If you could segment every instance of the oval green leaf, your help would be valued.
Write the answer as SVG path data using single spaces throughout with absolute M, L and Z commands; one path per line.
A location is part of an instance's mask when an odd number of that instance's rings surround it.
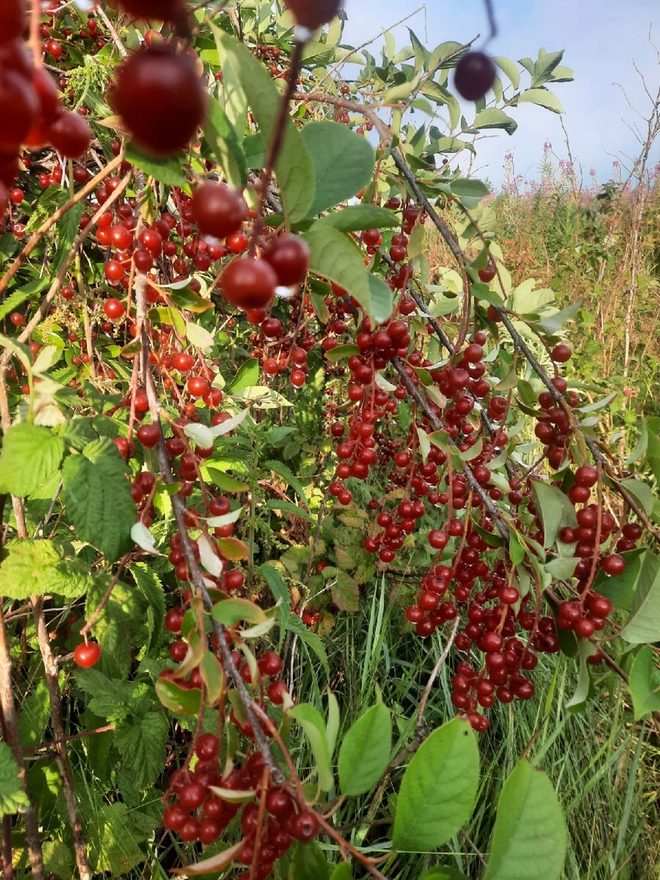
M 391 750 L 392 728 L 390 713 L 385 704 L 379 703 L 367 710 L 351 727 L 343 738 L 338 759 L 339 785 L 342 795 L 356 796 L 368 792 L 381 778 L 387 767 Z
M 514 769 L 505 782 L 499 800 L 490 856 L 484 880 L 556 880 L 561 876 L 566 851 L 567 837 L 564 817 L 554 789 L 547 775 L 523 759 Z
M 408 766 L 403 778 L 396 808 L 393 833 L 393 848 L 399 851 L 428 851 L 438 848 L 453 836 L 470 816 L 475 802 L 479 779 L 479 756 L 475 735 L 467 721 L 457 718 L 434 731 L 420 747 Z

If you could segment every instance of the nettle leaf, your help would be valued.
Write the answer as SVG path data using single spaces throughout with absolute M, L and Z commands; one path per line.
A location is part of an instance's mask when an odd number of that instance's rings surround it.
M 18 601 L 34 595 L 40 595 L 52 593 L 69 598 L 77 598 L 88 592 L 95 583 L 88 566 L 74 559 L 64 560 L 56 546 L 51 540 L 23 539 L 9 542 L 5 547 L 0 569 L 2 576 L 2 592 L 4 596 Z
M 0 743 L 0 813 L 9 815 L 24 810 L 29 804 L 28 797 L 21 784 L 18 765 L 15 760 L 10 747 L 5 743 Z
M 622 630 L 621 635 L 626 641 L 633 644 L 652 643 L 660 640 L 660 557 L 649 551 L 644 555 L 628 620 Z
M 365 712 L 351 727 L 343 738 L 338 758 L 339 787 L 342 794 L 352 796 L 363 794 L 371 790 L 382 776 L 387 768 L 391 751 L 392 725 L 389 709 L 382 703 L 378 703 Z
M 533 767 L 528 761 L 523 758 L 505 781 L 499 800 L 490 855 L 484 880 L 553 880 L 561 876 L 567 845 L 567 832 L 562 810 L 551 782 L 545 773 Z
M 544 547 L 551 547 L 556 542 L 560 529 L 565 526 L 576 526 L 577 522 L 574 508 L 567 496 L 556 486 L 537 480 L 533 480 L 532 485 L 536 505 L 544 528 Z
M 274 460 L 269 460 L 264 463 L 264 468 L 268 468 L 283 479 L 284 479 L 288 486 L 293 489 L 300 498 L 304 505 L 307 506 L 306 494 L 304 486 L 288 466 L 282 462 Z
M 144 861 L 145 856 L 141 846 L 157 826 L 158 822 L 146 814 L 132 810 L 124 803 L 102 804 L 92 823 L 88 823 L 89 857 L 93 873 L 110 873 L 114 876 L 122 876 Z
M 0 493 L 5 493 L 20 497 L 28 496 L 41 486 L 49 482 L 59 469 L 64 452 L 64 441 L 47 428 L 21 422 L 9 428 L 4 437 L 0 461 Z
M 329 583 L 333 601 L 340 610 L 353 613 L 358 611 L 360 606 L 359 600 L 360 596 L 359 587 L 357 581 L 346 572 L 337 568 L 332 566 L 327 566 L 323 571 L 324 580 Z
M 362 255 L 358 248 L 345 234 L 319 220 L 304 236 L 311 250 L 310 271 L 346 289 L 360 304 L 368 315 L 379 323 L 386 321 L 392 313 L 392 296 L 391 291 L 385 282 L 370 273 L 364 264 Z
M 322 791 L 329 792 L 334 788 L 334 781 L 332 772 L 330 751 L 325 721 L 318 710 L 309 704 L 298 704 L 289 713 L 302 727 L 309 741 L 314 757 L 315 765 L 318 777 L 318 784 Z
M 276 163 L 276 172 L 284 208 L 291 222 L 302 220 L 307 216 L 315 198 L 315 174 L 312 160 L 303 140 L 293 121 L 289 119 L 286 125 L 282 145 Z M 253 56 L 251 51 L 225 32 L 215 29 L 217 40 L 224 54 L 228 56 L 236 72 L 261 131 L 269 135 L 275 128 L 281 100 L 280 95 L 264 65 Z
M 419 748 L 405 771 L 396 805 L 393 833 L 393 848 L 398 851 L 423 852 L 436 849 L 450 839 L 468 819 L 474 807 L 479 781 L 479 754 L 474 732 L 466 720 L 456 718 L 434 731 Z
M 133 776 L 136 786 L 141 789 L 151 788 L 162 771 L 165 761 L 166 744 L 169 730 L 169 722 L 162 712 L 149 712 L 140 719 L 132 719 L 130 723 L 118 729 L 115 735 L 114 742 L 123 759 L 125 767 Z
M 632 697 L 635 720 L 639 720 L 646 715 L 660 710 L 660 671 L 657 665 L 653 648 L 649 646 L 643 646 L 635 657 L 630 670 L 630 688 Z
M 332 121 L 323 121 L 306 124 L 302 130 L 301 135 L 311 157 L 316 179 L 316 190 L 314 200 L 306 215 L 311 218 L 353 196 L 370 182 L 374 170 L 375 156 L 373 148 L 366 138 L 353 132 L 345 125 Z
M 142 653 L 146 654 L 149 649 L 158 645 L 164 632 L 164 619 L 166 611 L 165 595 L 161 580 L 152 568 L 145 563 L 136 563 L 131 567 L 130 572 L 137 586 L 148 602 L 148 606 L 145 621 L 147 632 L 147 638 Z
M 80 455 L 72 455 L 67 458 L 63 470 L 63 496 L 68 515 L 77 532 L 78 538 L 88 542 L 105 554 L 109 561 L 116 561 L 121 555 L 129 550 L 131 545 L 130 532 L 137 518 L 136 507 L 131 495 L 131 488 L 126 473 L 126 465 L 114 444 L 107 438 L 87 444 Z

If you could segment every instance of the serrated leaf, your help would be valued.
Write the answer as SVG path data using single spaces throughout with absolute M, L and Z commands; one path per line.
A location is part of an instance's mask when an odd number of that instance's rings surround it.
M 74 559 L 68 560 L 63 559 L 55 544 L 49 540 L 24 539 L 9 542 L 4 549 L 4 554 L 0 563 L 0 574 L 2 578 L 2 595 L 15 600 L 27 599 L 31 596 L 53 593 L 68 598 L 76 598 L 82 596 L 94 585 L 95 581 L 88 566 Z
M 169 724 L 163 713 L 151 711 L 139 719 L 132 718 L 131 723 L 117 729 L 114 742 L 124 761 L 124 764 L 132 774 L 138 789 L 151 789 L 162 771 L 165 761 L 166 744 L 169 730 Z
M 145 597 L 149 605 L 146 622 L 147 628 L 147 638 L 144 648 L 144 654 L 151 648 L 158 645 L 164 632 L 164 619 L 166 611 L 165 596 L 162 583 L 155 571 L 145 563 L 135 563 L 130 567 L 130 572 L 138 588 Z
M 567 837 L 565 821 L 553 786 L 545 773 L 534 768 L 528 761 L 522 759 L 506 780 L 499 799 L 491 849 L 484 880 L 553 880 L 561 876 L 566 851 Z
M 351 727 L 343 737 L 338 759 L 339 788 L 343 795 L 356 796 L 370 791 L 380 779 L 387 768 L 391 751 L 392 725 L 389 709 L 382 703 L 378 703 L 365 712 Z
M 269 460 L 264 463 L 264 467 L 269 469 L 285 480 L 288 486 L 295 490 L 295 491 L 305 506 L 307 506 L 307 501 L 304 486 L 287 465 L 281 462 L 273 460 Z
M 367 139 L 353 132 L 345 125 L 332 121 L 310 122 L 304 126 L 301 133 L 302 139 L 310 155 L 314 169 L 316 185 L 315 197 L 306 215 L 311 218 L 351 197 L 368 184 L 373 174 L 375 159 L 374 151 Z
M 0 454 L 0 493 L 5 493 L 20 497 L 28 496 L 38 488 L 49 482 L 58 470 L 64 453 L 64 441 L 47 428 L 25 423 L 19 423 L 10 427 L 4 436 L 2 450 Z
M 132 497 L 130 484 L 126 474 L 126 465 L 115 445 L 109 439 L 102 439 L 88 444 L 79 455 L 72 455 L 67 458 L 63 470 L 63 496 L 68 515 L 76 529 L 78 538 L 88 542 L 105 554 L 109 561 L 115 561 L 131 547 L 131 530 L 136 520 L 136 508 Z
M 474 733 L 466 720 L 456 718 L 434 731 L 422 744 L 408 765 L 402 781 L 396 806 L 393 834 L 393 847 L 398 851 L 428 851 L 438 848 L 455 834 L 471 815 L 475 802 L 479 779 L 479 755 Z
M 631 666 L 629 683 L 632 697 L 635 721 L 639 720 L 646 715 L 660 710 L 660 672 L 652 646 L 643 646 L 636 655 Z
M 15 760 L 10 747 L 7 743 L 1 742 L 0 747 L 0 814 L 10 815 L 24 810 L 29 804 L 28 797 L 21 784 L 19 774 L 19 767 Z

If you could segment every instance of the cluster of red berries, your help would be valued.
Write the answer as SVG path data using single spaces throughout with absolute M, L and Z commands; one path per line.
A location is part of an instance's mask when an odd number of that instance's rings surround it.
M 295 841 L 309 842 L 318 835 L 320 826 L 316 814 L 305 806 L 301 808 L 284 788 L 271 785 L 262 795 L 260 791 L 264 773 L 264 761 L 259 753 L 251 753 L 240 766 L 223 775 L 219 763 L 220 742 L 214 734 L 202 734 L 195 740 L 194 751 L 196 761 L 192 770 L 183 768 L 172 773 L 169 790 L 165 796 L 166 806 L 163 819 L 165 828 L 175 833 L 184 842 L 199 842 L 205 845 L 215 842 L 237 816 L 243 837 L 241 847 L 235 860 L 238 864 L 247 866 L 251 869 L 239 875 L 240 880 L 251 878 L 263 880 L 271 875 L 275 861 L 283 857 Z M 256 789 L 258 793 L 245 804 L 246 795 Z M 260 824 L 260 797 L 264 798 L 263 817 Z
M 0 137 L 0 216 L 5 212 L 9 199 L 8 188 L 19 173 L 19 151 L 23 145 L 35 148 L 50 144 L 65 158 L 77 158 L 87 150 L 91 141 L 91 131 L 86 121 L 78 114 L 65 110 L 60 101 L 57 85 L 48 72 L 36 65 L 27 50 L 22 36 L 25 25 L 25 0 L 5 0 L 0 15 L 0 115 L 3 121 Z

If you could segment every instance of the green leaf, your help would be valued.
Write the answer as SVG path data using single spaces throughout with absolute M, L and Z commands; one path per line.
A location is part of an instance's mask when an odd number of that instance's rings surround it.
M 1 742 L 0 747 L 0 814 L 10 815 L 24 810 L 29 804 L 28 797 L 21 784 L 19 774 L 19 768 L 8 744 Z
M 162 712 L 152 711 L 118 729 L 115 735 L 114 742 L 124 761 L 124 765 L 131 773 L 137 787 L 141 789 L 152 789 L 165 764 L 166 744 L 170 725 Z
M 635 720 L 639 720 L 646 715 L 660 710 L 660 675 L 653 648 L 649 646 L 643 646 L 639 651 L 634 659 L 630 671 L 630 684 Z
M 652 643 L 660 640 L 660 557 L 649 551 L 644 556 L 629 617 L 621 632 L 621 636 L 628 642 L 633 644 Z
M 553 787 L 546 774 L 534 768 L 528 761 L 522 759 L 506 780 L 499 799 L 490 855 L 483 880 L 557 880 L 562 872 L 567 843 L 566 827 L 562 811 Z
M 215 308 L 212 302 L 200 296 L 187 286 L 179 290 L 174 290 L 170 292 L 170 297 L 173 303 L 182 309 L 198 314 L 202 314 Z
M 509 539 L 509 554 L 511 561 L 514 565 L 518 565 L 525 559 L 525 549 L 514 533 L 511 531 Z
M 322 791 L 329 792 L 334 788 L 334 781 L 331 766 L 330 752 L 325 722 L 320 713 L 314 706 L 302 703 L 295 706 L 289 713 L 302 727 L 310 743 L 315 762 L 319 786 Z
M 346 360 L 350 357 L 359 353 L 359 349 L 357 345 L 350 343 L 339 345 L 332 349 L 324 353 L 325 358 L 331 363 L 336 363 L 342 360 Z
M 532 103 L 559 114 L 564 112 L 562 105 L 558 97 L 548 90 L 541 88 L 532 88 L 524 91 L 519 98 L 519 103 Z
M 514 119 L 509 116 L 501 110 L 496 108 L 489 108 L 478 113 L 470 129 L 501 129 L 510 135 L 514 134 L 518 126 Z
M 239 480 L 232 476 L 214 467 L 208 466 L 208 472 L 211 480 L 216 486 L 225 492 L 236 493 L 241 493 L 250 489 L 249 484 Z
M 204 129 L 204 136 L 218 163 L 225 173 L 228 182 L 235 187 L 243 187 L 248 181 L 248 166 L 246 156 L 237 134 L 224 110 L 217 101 L 213 101 L 210 105 Z
M 455 834 L 471 815 L 475 802 L 479 779 L 479 756 L 475 735 L 466 719 L 455 718 L 434 731 L 419 748 L 405 771 L 396 805 L 393 833 L 393 848 L 398 851 L 428 851 L 438 848 Z
M 175 682 L 167 679 L 159 678 L 156 683 L 156 692 L 161 703 L 168 709 L 176 715 L 193 716 L 199 713 L 201 705 L 201 691 L 197 689 L 185 689 Z
M 19 308 L 25 302 L 29 299 L 36 297 L 44 290 L 50 286 L 51 281 L 50 277 L 46 277 L 42 278 L 38 278 L 15 290 L 0 303 L 0 321 L 8 315 Z
M 282 462 L 274 460 L 269 460 L 264 463 L 263 467 L 269 469 L 279 476 L 284 479 L 288 486 L 295 490 L 295 491 L 305 506 L 307 506 L 307 500 L 304 486 L 287 465 Z
M 514 61 L 504 57 L 496 56 L 493 59 L 497 66 L 504 72 L 511 82 L 514 89 L 518 89 L 520 84 L 520 72 Z
M 230 394 L 258 384 L 260 373 L 259 363 L 255 358 L 250 358 L 243 363 L 234 377 L 228 383 L 225 389 L 226 393 Z
M 312 160 L 301 136 L 292 120 L 288 118 L 282 144 L 276 164 L 276 172 L 284 208 L 291 223 L 306 218 L 315 196 L 315 178 Z M 264 65 L 255 58 L 250 50 L 228 34 L 214 28 L 217 40 L 224 54 L 228 56 L 236 72 L 261 131 L 269 136 L 275 129 L 281 101 L 280 95 Z
M 286 880 L 329 880 L 330 874 L 330 866 L 319 845 L 314 841 L 310 843 L 295 842 L 289 870 Z
M 350 862 L 342 862 L 335 867 L 331 876 L 331 880 L 353 880 L 353 876 L 352 867 Z
M 640 480 L 630 479 L 621 480 L 621 485 L 636 499 L 646 514 L 650 517 L 654 508 L 655 500 L 655 496 L 650 486 Z
M 358 611 L 360 607 L 360 595 L 358 583 L 346 572 L 329 565 L 323 571 L 324 580 L 330 585 L 330 589 L 333 601 L 338 608 L 343 611 L 354 613 Z
M 153 832 L 159 823 L 145 813 L 140 813 L 123 803 L 103 804 L 94 816 L 94 821 L 88 823 L 89 846 L 89 854 L 91 866 L 94 873 L 107 873 L 113 876 L 123 876 L 144 861 L 143 843 Z
M 312 272 L 335 283 L 344 288 L 358 301 L 367 314 L 379 323 L 388 319 L 392 309 L 392 295 L 386 284 L 380 279 L 376 279 L 381 283 L 372 288 L 371 275 L 364 264 L 362 254 L 355 244 L 343 233 L 319 220 L 304 236 L 311 250 L 310 267 Z M 374 292 L 377 298 L 374 302 Z
M 487 195 L 489 194 L 490 190 L 486 183 L 475 178 L 470 179 L 462 178 L 458 178 L 451 181 L 451 192 L 469 208 L 474 207 Z
M 319 219 L 318 224 L 331 226 L 345 233 L 375 228 L 397 228 L 400 224 L 400 220 L 394 212 L 378 206 L 366 204 L 346 206 L 339 210 L 325 215 Z
M 301 133 L 302 139 L 311 157 L 316 179 L 316 190 L 314 200 L 307 213 L 309 219 L 353 196 L 369 183 L 374 171 L 375 155 L 372 147 L 366 138 L 353 132 L 345 125 L 332 121 L 322 121 L 306 124 Z
M 28 496 L 38 488 L 49 482 L 58 470 L 64 453 L 64 441 L 47 428 L 25 423 L 19 423 L 10 427 L 4 437 L 2 451 L 0 455 L 0 493 L 6 493 L 21 497 Z
M 54 542 L 47 540 L 23 539 L 9 542 L 5 547 L 0 569 L 2 577 L 2 595 L 15 600 L 26 599 L 33 595 L 40 595 L 53 593 L 68 598 L 76 598 L 85 594 L 95 583 L 88 566 L 76 560 L 63 560 Z
M 424 873 L 418 880 L 468 880 L 463 873 L 451 868 L 441 868 L 435 867 Z
M 136 563 L 131 567 L 130 572 L 137 586 L 148 602 L 148 606 L 145 621 L 147 632 L 147 637 L 141 654 L 145 654 L 152 648 L 158 646 L 164 631 L 164 619 L 166 611 L 165 596 L 161 580 L 153 569 L 145 563 Z
M 176 158 L 156 158 L 146 155 L 137 149 L 133 143 L 129 143 L 126 149 L 126 160 L 143 171 L 149 176 L 169 186 L 188 187 L 188 182 L 182 171 L 181 163 Z
M 109 561 L 114 561 L 131 548 L 130 532 L 137 519 L 136 507 L 131 495 L 131 486 L 126 474 L 126 465 L 114 444 L 108 438 L 89 443 L 83 450 L 81 455 L 71 455 L 66 459 L 63 470 L 63 497 L 69 518 L 75 527 L 78 538 L 88 542 L 105 554 Z
M 544 529 L 544 547 L 552 547 L 557 539 L 560 529 L 565 526 L 576 526 L 577 522 L 574 508 L 567 496 L 556 486 L 536 480 L 532 484 L 535 501 Z
M 387 768 L 391 750 L 392 728 L 390 713 L 384 703 L 378 703 L 366 711 L 351 727 L 343 738 L 338 759 L 339 787 L 342 794 L 350 796 L 356 796 L 370 791 L 380 779 Z
M 591 688 L 591 679 L 589 667 L 587 660 L 596 650 L 595 646 L 590 643 L 587 639 L 580 639 L 578 642 L 578 656 L 579 670 L 578 679 L 575 691 L 571 698 L 566 702 L 566 707 L 574 712 L 578 712 L 582 711 L 588 699 Z

